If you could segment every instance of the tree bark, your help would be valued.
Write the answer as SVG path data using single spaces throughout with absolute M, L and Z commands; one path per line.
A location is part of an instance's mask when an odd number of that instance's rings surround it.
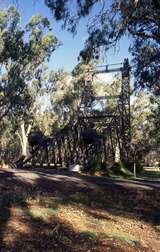
M 22 150 L 21 148 L 21 152 L 22 156 L 26 157 L 28 153 L 27 154 L 28 150 L 28 134 L 29 134 L 31 129 L 31 125 L 29 124 L 27 129 L 25 132 L 25 126 L 24 121 L 20 126 L 21 131 L 20 135 L 18 132 L 17 134 L 20 140 Z

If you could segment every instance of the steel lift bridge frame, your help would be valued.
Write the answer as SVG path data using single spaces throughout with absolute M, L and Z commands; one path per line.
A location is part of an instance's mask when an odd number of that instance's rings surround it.
M 89 126 L 89 122 L 94 122 L 94 124 L 102 128 L 100 133 L 102 141 L 99 147 L 92 152 L 91 151 L 92 156 L 97 154 L 95 153 L 98 149 L 101 153 L 101 161 L 109 162 L 114 163 L 117 149 L 119 150 L 119 159 L 123 161 L 128 161 L 130 156 L 131 148 L 130 150 L 131 142 L 131 133 L 130 110 L 130 68 L 129 64 L 128 59 L 124 59 L 123 63 L 108 65 L 98 66 L 95 70 L 87 72 L 85 83 L 84 92 L 83 90 L 79 118 L 79 124 L 85 121 Z M 121 73 L 121 89 L 119 95 L 113 96 L 103 96 L 95 97 L 92 91 L 94 74 L 117 73 L 119 72 Z M 93 110 L 93 102 L 98 101 L 108 100 L 111 99 L 115 101 L 117 105 L 113 112 L 107 111 L 101 112 L 96 114 Z M 101 122 L 103 126 L 101 127 Z
M 34 151 L 30 153 L 30 155 L 24 159 L 19 159 L 15 164 L 16 167 L 22 167 L 30 163 L 35 166 L 37 162 L 41 166 L 45 165 L 50 166 L 52 165 L 57 166 L 67 167 L 73 164 L 77 164 L 88 165 L 94 158 L 98 158 L 99 162 L 112 163 L 115 161 L 116 149 L 118 147 L 120 159 L 123 160 L 128 161 L 130 156 L 131 129 L 130 120 L 130 68 L 128 59 L 125 59 L 123 63 L 118 64 L 106 65 L 98 67 L 95 70 L 87 72 L 82 92 L 80 96 L 81 102 L 80 106 L 75 113 L 75 118 L 72 118 L 69 124 L 57 133 L 47 139 L 45 138 L 41 140 L 39 145 L 35 146 Z M 95 74 L 104 73 L 113 73 L 120 72 L 121 74 L 121 89 L 119 95 L 115 96 L 103 96 L 95 97 L 92 92 L 93 88 L 93 79 Z M 107 100 L 112 99 L 117 102 L 114 111 L 95 111 L 93 107 L 93 102 Z M 98 131 L 99 140 L 88 146 L 84 143 L 83 134 L 85 130 L 91 127 L 91 123 L 94 124 L 92 131 Z M 93 139 L 96 134 L 94 134 Z

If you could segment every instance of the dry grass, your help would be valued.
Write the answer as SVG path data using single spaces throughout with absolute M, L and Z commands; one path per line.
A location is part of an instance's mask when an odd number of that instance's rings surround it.
M 8 244 L 15 242 L 19 233 L 21 233 L 29 235 L 31 232 L 29 223 L 35 222 L 35 224 L 42 233 L 48 236 L 54 236 L 54 233 L 59 231 L 61 224 L 57 223 L 54 228 L 50 228 L 43 230 L 43 224 L 41 228 L 41 222 L 45 222 L 45 224 L 53 222 L 54 223 L 55 219 L 60 221 L 60 223 L 67 223 L 67 225 L 72 227 L 74 233 L 78 233 L 79 237 L 83 240 L 98 239 L 112 239 L 122 246 L 122 244 L 126 244 L 136 250 L 136 246 L 139 245 L 146 247 L 148 247 L 147 240 L 156 236 L 158 240 L 158 235 L 153 227 L 149 224 L 145 223 L 131 215 L 130 217 L 115 215 L 103 210 L 90 208 L 85 206 L 81 203 L 79 204 L 74 202 L 69 204 L 65 204 L 65 202 L 60 202 L 55 198 L 50 197 L 46 195 L 33 199 L 31 197 L 28 201 L 27 208 L 14 205 L 12 206 L 10 218 L 5 228 L 6 230 L 4 234 L 4 241 Z M 64 244 L 69 244 L 74 247 L 71 240 L 65 235 L 60 238 L 62 239 Z M 82 201 L 83 195 L 78 195 L 78 197 L 73 194 L 71 198 L 77 201 L 79 197 Z M 86 202 L 87 198 L 84 194 L 84 201 Z
M 55 190 L 46 192 L 40 190 L 40 188 L 29 188 L 16 185 L 17 184 L 8 185 L 8 182 L 1 187 L 0 202 L 0 239 L 2 251 L 46 251 L 65 252 L 75 251 L 79 252 L 94 251 L 101 252 L 106 251 L 121 252 L 154 251 L 148 241 L 155 241 L 159 239 L 159 233 L 155 228 L 153 224 L 142 220 L 140 216 L 112 207 L 112 201 L 108 207 L 103 196 L 101 199 L 95 192 L 94 200 L 92 195 L 82 192 L 75 192 L 74 190 L 67 195 Z

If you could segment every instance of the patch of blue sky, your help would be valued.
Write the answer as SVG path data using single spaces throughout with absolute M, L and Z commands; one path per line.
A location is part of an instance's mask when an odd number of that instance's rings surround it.
M 15 4 L 20 12 L 22 19 L 22 25 L 26 24 L 30 17 L 34 14 L 40 14 L 47 17 L 50 21 L 53 31 L 56 36 L 62 43 L 62 44 L 53 54 L 48 64 L 50 69 L 56 70 L 62 68 L 66 71 L 72 71 L 72 70 L 78 62 L 78 57 L 79 53 L 83 48 L 85 39 L 87 38 L 87 27 L 86 29 L 87 22 L 85 18 L 81 20 L 78 26 L 77 34 L 74 37 L 72 34 L 61 28 L 62 23 L 57 23 L 53 18 L 51 11 L 45 6 L 44 1 L 40 0 L 0 0 L 0 8 L 6 8 L 10 4 Z M 117 47 L 109 50 L 103 58 L 102 64 L 113 64 L 123 62 L 124 58 L 129 58 L 131 61 L 131 56 L 128 51 L 129 49 L 130 41 L 126 35 L 117 43 Z M 93 16 L 96 12 L 96 9 L 93 9 Z

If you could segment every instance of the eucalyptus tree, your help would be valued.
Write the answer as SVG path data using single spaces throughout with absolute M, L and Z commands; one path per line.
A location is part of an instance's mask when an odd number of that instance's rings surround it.
M 50 59 L 50 57 L 59 44 L 58 40 L 51 31 L 50 25 L 48 19 L 43 17 L 40 15 L 36 15 L 32 16 L 25 27 L 22 27 L 20 20 L 20 15 L 14 6 L 10 6 L 7 10 L 0 10 L 0 69 L 1 73 L 0 82 L 0 113 L 1 125 L 4 118 L 9 120 L 15 123 L 13 127 L 18 123 L 23 129 L 21 133 L 25 133 L 21 135 L 21 145 L 26 145 L 26 131 L 24 129 L 24 122 L 28 120 L 32 115 L 33 110 L 32 109 L 35 97 L 31 91 L 33 87 L 37 90 L 35 95 L 41 87 L 43 71 L 43 64 Z
M 149 119 L 151 123 L 152 127 L 150 129 L 150 138 L 151 138 L 153 143 L 152 143 L 154 147 L 158 149 L 159 147 L 160 149 L 160 125 L 159 121 L 160 115 L 160 99 L 154 96 L 152 96 L 151 99 L 151 103 L 153 104 L 152 106 L 151 113 Z
M 69 123 L 71 117 L 74 110 L 74 88 L 73 79 L 71 74 L 66 72 L 62 69 L 61 69 L 56 72 L 52 70 L 50 74 L 50 76 L 49 81 L 50 85 L 49 89 L 50 95 L 51 106 L 53 114 L 53 121 L 54 127 L 58 127 L 62 128 Z
M 136 86 L 152 90 L 156 95 L 160 96 L 160 81 L 159 77 L 160 67 L 159 63 L 160 45 L 160 32 L 159 28 L 160 24 L 160 0 L 127 0 L 129 1 L 121 0 L 104 1 L 98 0 L 76 0 L 71 2 L 68 0 L 63 0 L 59 1 L 55 0 L 46 0 L 45 3 L 51 10 L 56 20 L 63 22 L 63 26 L 73 33 L 75 32 L 80 19 L 85 18 L 85 24 L 88 17 L 87 27 L 88 33 L 88 37 L 85 43 L 84 48 L 80 53 L 83 59 L 89 61 L 92 56 L 96 54 L 96 48 L 104 47 L 106 51 L 113 46 L 125 35 L 129 36 L 130 42 L 130 50 L 133 56 L 135 79 Z
M 152 112 L 153 108 L 154 110 L 154 105 L 151 101 L 151 97 L 152 98 L 150 94 L 142 90 L 134 93 L 131 104 L 131 124 L 132 140 L 131 142 L 133 153 L 132 153 L 135 158 L 140 161 L 144 160 L 145 156 L 153 147 L 153 142 L 154 144 L 155 139 L 151 138 L 150 134 L 153 129 L 153 124 L 151 120 Z
M 130 42 L 130 46 L 129 50 L 132 55 L 132 70 L 134 74 L 134 80 L 135 88 L 148 90 L 154 98 L 154 108 L 152 111 L 152 121 L 151 125 L 150 141 L 155 141 L 159 142 L 159 131 L 160 111 L 159 107 L 160 87 L 160 27 L 160 0 L 114 0 L 110 1 L 92 0 L 74 0 L 76 1 L 63 0 L 59 1 L 55 0 L 46 0 L 45 2 L 52 12 L 54 17 L 58 21 L 62 21 L 62 26 L 71 32 L 76 33 L 78 23 L 82 19 L 84 19 L 84 24 L 86 25 L 88 33 L 88 37 L 85 42 L 84 48 L 80 53 L 81 58 L 86 62 L 88 62 L 97 55 L 97 49 L 107 50 L 114 46 L 116 46 L 118 41 L 124 36 L 128 36 Z M 141 142 L 142 138 L 145 139 L 145 135 L 143 135 L 138 146 L 141 146 Z M 136 134 L 135 139 L 140 137 L 142 130 L 139 136 Z M 151 111 L 150 105 L 148 103 L 148 109 Z M 138 109 L 141 111 L 140 106 Z M 148 140 L 148 134 L 147 136 L 147 142 Z

